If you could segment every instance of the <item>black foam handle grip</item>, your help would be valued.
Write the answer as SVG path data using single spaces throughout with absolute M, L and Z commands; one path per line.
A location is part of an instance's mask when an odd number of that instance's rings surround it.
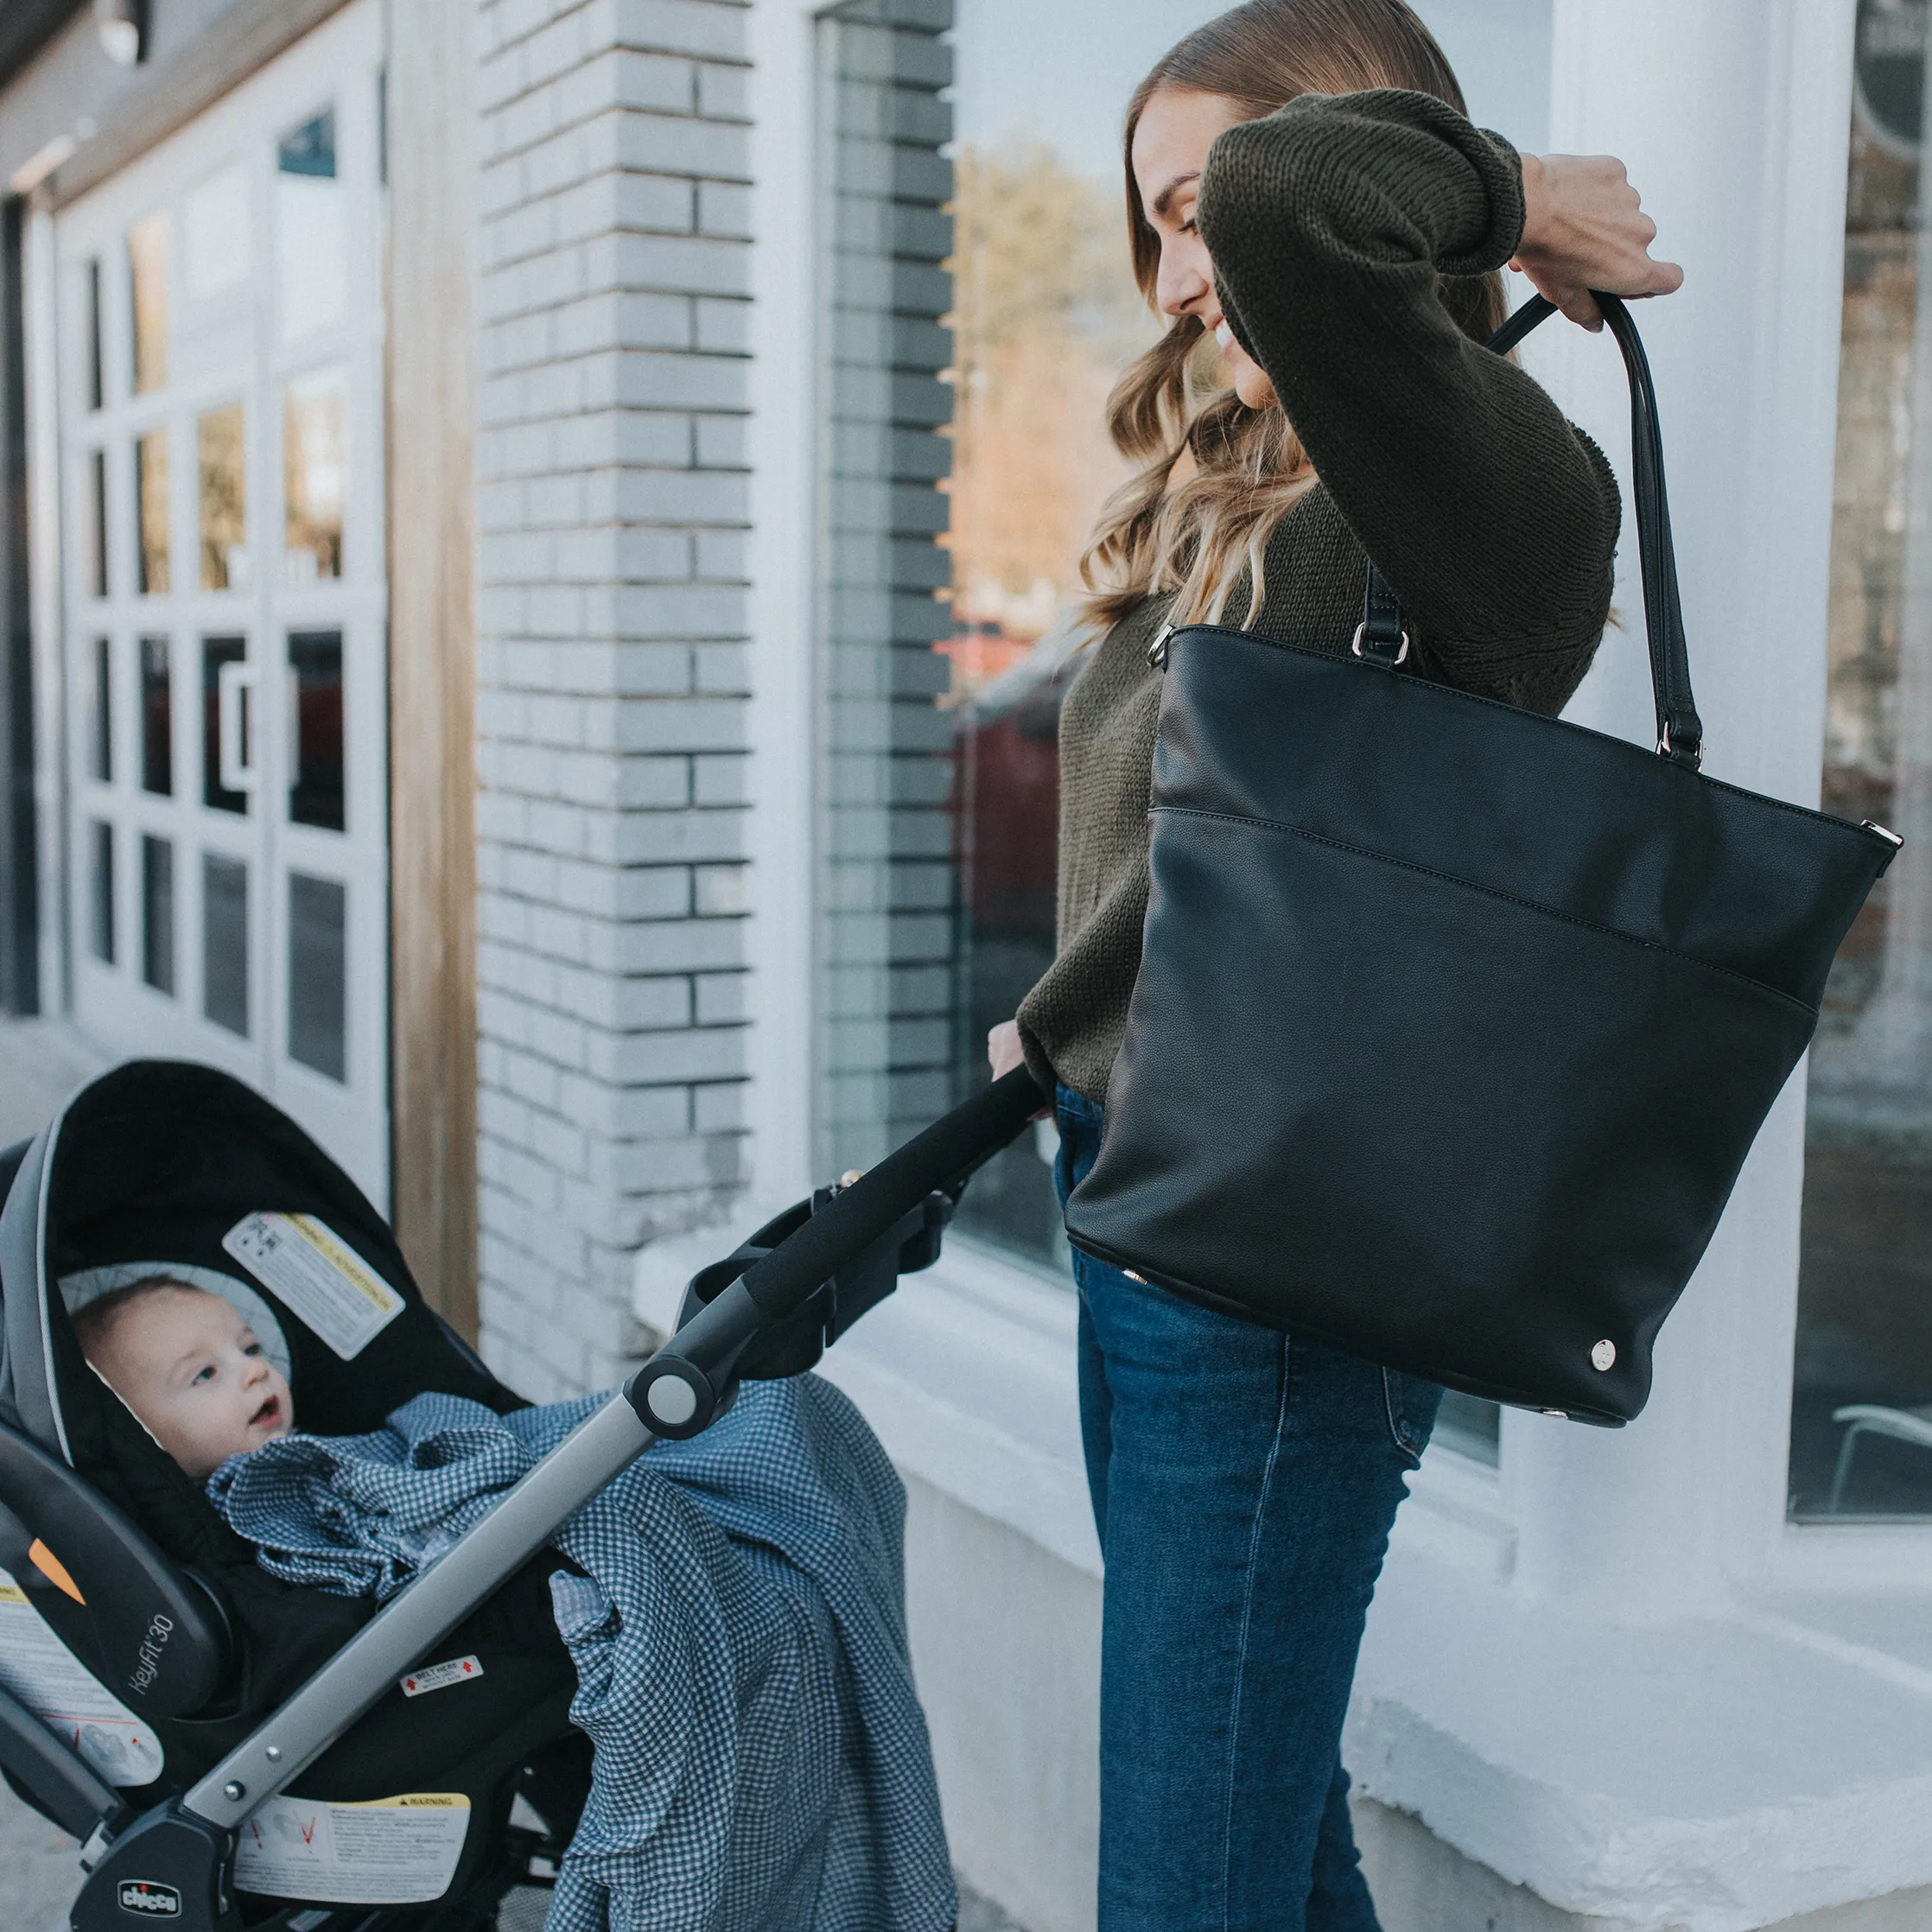
M 784 1319 L 823 1282 L 876 1242 L 935 1191 L 947 1189 L 1017 1137 L 1048 1099 L 1025 1067 L 1015 1069 L 943 1116 L 840 1192 L 741 1277 L 744 1287 L 767 1318 Z

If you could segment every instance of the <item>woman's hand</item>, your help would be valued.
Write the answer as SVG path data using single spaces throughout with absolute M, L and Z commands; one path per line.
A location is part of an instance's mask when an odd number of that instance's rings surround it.
M 1676 264 L 1652 260 L 1648 251 L 1656 233 L 1621 162 L 1612 156 L 1525 156 L 1522 157 L 1526 219 L 1517 253 L 1510 264 L 1568 318 L 1593 331 L 1602 328 L 1602 315 L 1590 291 L 1594 288 L 1631 299 L 1668 294 L 1681 287 L 1684 273 Z
M 987 1042 L 988 1057 L 993 1077 L 996 1080 L 1024 1063 L 1024 1053 L 1016 1021 L 1007 1020 L 996 1025 L 988 1033 Z
M 1017 1021 L 1008 1020 L 999 1024 L 989 1030 L 987 1043 L 988 1057 L 993 1078 L 996 1080 L 1026 1063 Z M 1030 1117 L 1037 1122 L 1052 1116 L 1052 1107 L 1043 1107 Z

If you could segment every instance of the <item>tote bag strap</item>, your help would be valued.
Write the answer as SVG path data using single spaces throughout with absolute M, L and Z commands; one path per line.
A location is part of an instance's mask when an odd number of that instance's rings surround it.
M 1694 768 L 1702 763 L 1703 727 L 1694 702 L 1671 533 L 1656 396 L 1647 358 L 1626 305 L 1619 297 L 1598 292 L 1595 297 L 1623 356 L 1631 394 L 1633 477 L 1646 623 L 1660 754 Z M 1355 654 L 1389 667 L 1403 662 L 1409 647 L 1397 596 L 1371 561 L 1367 567 L 1363 622 L 1355 639 Z M 1519 307 L 1487 344 L 1496 353 L 1506 353 L 1556 310 L 1540 295 Z

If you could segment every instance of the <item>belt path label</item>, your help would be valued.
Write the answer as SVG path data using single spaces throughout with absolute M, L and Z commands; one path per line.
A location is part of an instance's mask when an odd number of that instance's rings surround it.
M 404 1677 L 398 1681 L 405 1698 L 412 1698 L 458 1683 L 480 1680 L 484 1672 L 479 1658 L 473 1655 L 431 1665 Z

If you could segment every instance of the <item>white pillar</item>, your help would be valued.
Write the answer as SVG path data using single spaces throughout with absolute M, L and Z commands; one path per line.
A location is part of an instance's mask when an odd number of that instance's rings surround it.
M 1695 692 L 1706 725 L 1710 772 L 1806 804 L 1817 800 L 1825 684 L 1826 614 L 1853 0 L 1557 0 L 1553 52 L 1552 149 L 1621 156 L 1660 226 L 1656 252 L 1686 267 L 1683 291 L 1636 311 L 1656 377 Z M 1587 1598 L 1593 1611 L 1636 1620 L 1697 1613 L 1723 1601 L 1734 1578 L 1764 1563 L 1783 1515 L 1803 1128 L 1802 1075 L 1794 1078 L 1756 1146 L 1714 1242 L 1659 1342 L 1652 1402 L 1636 1425 L 1612 1434 L 1511 1414 L 1503 1448 L 1519 1534 L 1515 1584 L 1524 1593 Z M 1567 715 L 1648 742 L 1652 728 L 1628 473 L 1627 393 L 1613 346 L 1573 333 L 1531 358 L 1573 414 L 1605 443 L 1625 478 L 1625 526 L 1616 601 L 1624 622 Z

